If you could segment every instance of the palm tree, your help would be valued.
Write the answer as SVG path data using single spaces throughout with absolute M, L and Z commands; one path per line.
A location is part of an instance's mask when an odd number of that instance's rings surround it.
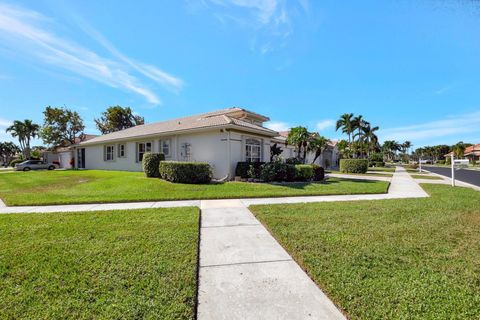
M 409 141 L 405 141 L 402 145 L 404 149 L 404 153 L 408 153 L 406 152 L 410 153 L 410 148 L 412 147 L 412 143 Z
M 307 151 L 308 144 L 311 137 L 311 135 L 305 127 L 300 126 L 292 128 L 289 132 L 287 139 L 287 144 L 296 146 L 297 153 L 297 157 L 305 162 Z
M 354 130 L 353 115 L 352 113 L 346 113 L 342 115 L 341 115 L 339 120 L 337 120 L 336 125 L 336 131 L 337 131 L 341 128 L 343 133 L 347 134 L 348 136 L 349 143 L 351 143 L 351 136 Z
M 325 149 L 327 148 L 329 141 L 326 137 L 322 136 L 317 133 L 316 133 L 312 135 L 308 145 L 308 151 L 314 152 L 315 155 L 312 164 L 317 160 Z
M 361 136 L 362 127 L 363 128 L 369 123 L 364 120 L 362 115 L 357 115 L 359 116 L 354 117 L 352 121 L 353 125 L 353 131 L 357 130 L 357 132 L 354 137 L 354 140 L 356 136 L 359 139 L 356 141 L 360 142 Z
M 32 120 L 26 120 L 23 122 L 16 119 L 13 124 L 6 129 L 7 134 L 9 131 L 13 137 L 17 137 L 19 141 L 20 147 L 21 150 L 25 159 L 30 159 L 30 145 L 31 139 L 37 137 L 40 129 L 39 125 L 32 122 Z
M 396 152 L 400 149 L 400 145 L 395 141 L 391 140 L 386 140 L 388 141 L 385 141 L 382 147 L 383 151 L 386 153 L 389 160 L 393 160 L 394 157 Z
M 378 148 L 378 138 L 375 132 L 379 130 L 379 126 L 371 127 L 370 123 L 366 122 L 366 124 L 362 129 L 362 137 L 367 146 L 367 156 L 370 155 L 370 152 L 373 151 Z

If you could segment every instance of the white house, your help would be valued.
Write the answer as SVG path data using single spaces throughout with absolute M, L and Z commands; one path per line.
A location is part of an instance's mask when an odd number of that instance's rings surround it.
M 270 161 L 270 146 L 275 143 L 284 149 L 282 156 L 286 158 L 293 156 L 292 147 L 286 147 L 284 143 L 285 139 L 277 132 L 263 126 L 264 122 L 269 121 L 268 117 L 240 108 L 234 107 L 192 116 L 138 126 L 96 137 L 75 146 L 75 163 L 77 168 L 111 170 L 142 171 L 141 161 L 145 152 L 157 152 L 164 153 L 167 160 L 207 162 L 212 166 L 214 178 L 219 179 L 233 179 L 237 163 L 241 161 Z

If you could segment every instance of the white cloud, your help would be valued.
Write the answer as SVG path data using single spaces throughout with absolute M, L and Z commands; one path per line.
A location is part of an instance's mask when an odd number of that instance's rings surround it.
M 105 39 L 98 34 L 97 40 L 104 39 L 103 43 L 116 59 L 107 58 L 100 56 L 95 52 L 84 47 L 72 41 L 60 37 L 48 29 L 45 22 L 49 22 L 48 18 L 37 12 L 1 3 L 0 8 L 0 45 L 13 52 L 22 54 L 36 60 L 96 81 L 115 88 L 120 88 L 137 94 L 143 97 L 152 104 L 161 104 L 160 98 L 131 72 L 136 71 L 149 78 L 167 87 L 181 88 L 182 81 L 152 66 L 146 64 L 135 62 L 118 51 Z
M 13 123 L 13 121 L 1 118 L 0 119 L 0 129 L 4 129 L 9 126 Z
M 480 134 L 480 112 L 475 112 L 473 113 L 451 116 L 441 120 L 431 121 L 420 124 L 380 130 L 379 135 L 383 140 L 413 141 L 418 143 L 423 141 L 426 142 L 441 138 L 446 138 L 454 136 L 459 138 L 461 140 L 469 141 L 472 136 Z
M 321 131 L 335 126 L 336 123 L 335 120 L 329 119 L 325 119 L 327 120 L 318 121 L 315 126 L 316 130 L 317 130 Z
M 265 126 L 266 127 L 270 129 L 278 132 L 281 131 L 288 131 L 291 127 L 288 123 L 279 121 L 270 121 L 266 123 Z
M 451 85 L 448 85 L 450 86 L 446 86 L 439 89 L 434 92 L 437 95 L 441 95 L 449 91 L 455 86 Z
M 296 0 L 292 1 L 284 0 L 203 0 L 203 7 L 209 9 L 218 20 L 222 23 L 234 22 L 236 24 L 254 31 L 255 35 L 250 42 L 250 48 L 263 54 L 266 54 L 272 51 L 277 47 L 281 47 L 286 44 L 286 40 L 293 32 L 293 16 L 309 12 L 309 4 L 308 0 Z

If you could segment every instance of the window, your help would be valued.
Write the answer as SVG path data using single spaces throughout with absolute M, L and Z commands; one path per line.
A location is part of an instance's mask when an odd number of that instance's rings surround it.
M 138 143 L 137 146 L 137 152 L 138 150 L 137 157 L 137 162 L 141 162 L 143 159 L 143 155 L 147 152 L 151 152 L 152 148 L 152 143 L 150 142 L 146 142 L 144 143 Z
M 255 139 L 246 139 L 246 144 L 245 155 L 246 161 L 253 162 L 260 162 L 261 160 L 261 144 L 259 140 Z
M 167 157 L 171 156 L 170 155 L 170 146 L 171 144 L 169 139 L 165 139 L 167 140 L 160 140 L 160 149 L 159 147 L 160 152 L 164 154 Z
M 118 147 L 118 157 L 121 158 L 126 157 L 126 145 L 124 144 L 119 144 Z
M 106 145 L 104 149 L 104 160 L 107 161 L 113 161 L 114 159 L 114 146 L 112 145 Z

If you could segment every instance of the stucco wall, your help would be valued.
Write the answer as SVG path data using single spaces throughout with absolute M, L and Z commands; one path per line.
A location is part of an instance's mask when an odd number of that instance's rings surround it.
M 262 144 L 262 161 L 268 161 L 270 152 L 270 140 L 269 138 L 247 133 L 235 132 L 229 132 L 220 129 L 189 134 L 166 136 L 162 136 L 141 140 L 134 140 L 122 142 L 126 144 L 126 158 L 118 158 L 118 143 L 111 143 L 115 146 L 114 161 L 104 161 L 104 145 L 85 146 L 85 169 L 137 171 L 142 171 L 141 162 L 136 162 L 137 142 L 152 142 L 153 152 L 160 152 L 160 139 L 169 139 L 171 142 L 171 155 L 166 160 L 170 160 L 204 162 L 208 162 L 212 167 L 215 179 L 221 179 L 228 175 L 233 178 L 236 165 L 238 161 L 245 161 L 245 140 L 250 137 L 259 139 Z M 189 154 L 185 154 L 185 144 L 189 144 Z

